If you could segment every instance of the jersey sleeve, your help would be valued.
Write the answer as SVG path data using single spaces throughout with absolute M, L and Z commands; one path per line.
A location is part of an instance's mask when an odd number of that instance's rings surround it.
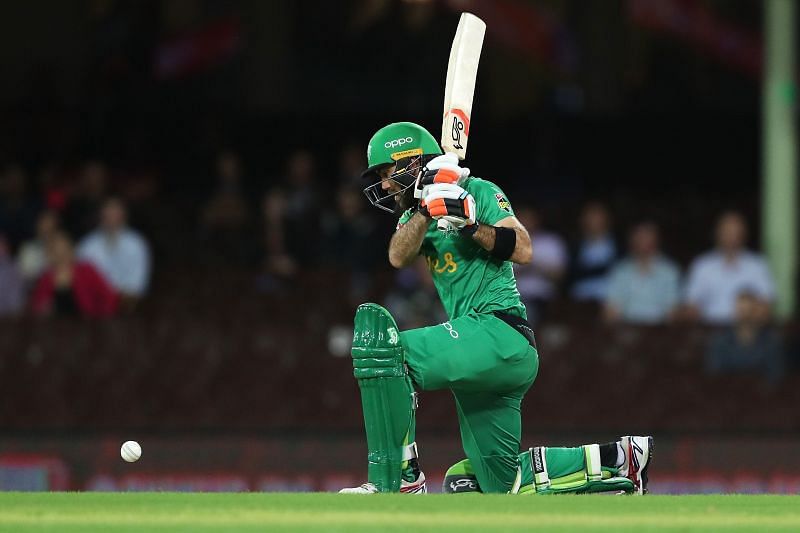
M 477 210 L 477 218 L 480 223 L 493 225 L 503 219 L 514 215 L 513 209 L 506 195 L 498 186 L 491 182 L 484 180 L 474 180 L 474 186 L 469 189 L 475 199 Z
M 414 211 L 411 209 L 407 209 L 407 210 L 403 212 L 398 220 L 397 227 L 396 225 L 396 230 L 398 229 L 407 223 L 413 215 Z

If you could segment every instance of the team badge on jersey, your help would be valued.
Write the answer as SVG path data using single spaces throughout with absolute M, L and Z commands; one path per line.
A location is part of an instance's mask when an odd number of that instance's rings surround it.
M 511 212 L 511 206 L 509 201 L 505 197 L 502 193 L 496 193 L 495 196 L 497 203 L 498 207 L 502 209 L 507 212 Z

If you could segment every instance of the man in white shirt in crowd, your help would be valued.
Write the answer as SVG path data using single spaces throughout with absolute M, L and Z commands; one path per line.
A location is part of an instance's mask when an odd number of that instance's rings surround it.
M 529 322 L 534 324 L 541 321 L 545 313 L 547 303 L 557 296 L 558 284 L 562 279 L 566 271 L 568 258 L 568 253 L 564 240 L 558 235 L 542 229 L 539 214 L 535 209 L 529 206 L 522 206 L 516 210 L 516 216 L 528 231 L 535 243 L 535 250 L 532 261 L 525 265 L 514 264 L 514 270 L 517 281 L 517 286 L 523 302 L 526 306 Z
M 79 244 L 78 253 L 79 257 L 91 263 L 98 268 L 123 299 L 132 305 L 142 297 L 147 289 L 151 266 L 151 257 L 148 243 L 139 233 L 127 226 L 127 210 L 119 198 L 109 198 L 103 203 L 100 215 L 100 224 L 98 228 L 86 236 Z
M 689 271 L 685 297 L 686 301 L 686 314 L 689 318 L 698 319 L 711 324 L 730 324 L 734 319 L 737 295 L 746 290 L 762 300 L 771 303 L 774 299 L 774 282 L 766 262 L 762 256 L 746 249 L 747 228 L 745 220 L 740 213 L 731 211 L 723 214 L 718 221 L 716 231 L 716 248 L 700 256 L 693 261 Z
M 621 321 L 642 324 L 652 324 L 663 323 L 670 319 L 680 300 L 680 274 L 677 265 L 661 253 L 659 247 L 659 235 L 657 226 L 651 222 L 645 222 L 635 226 L 630 233 L 629 256 L 615 265 L 611 272 L 608 293 L 604 310 L 604 318 L 611 323 Z

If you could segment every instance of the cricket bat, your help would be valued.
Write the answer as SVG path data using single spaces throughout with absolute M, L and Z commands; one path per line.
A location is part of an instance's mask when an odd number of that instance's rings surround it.
M 470 128 L 470 120 L 479 61 L 486 28 L 486 24 L 477 16 L 464 12 L 461 16 L 451 48 L 449 59 L 445 88 L 443 120 L 440 144 L 445 152 L 456 154 L 460 160 L 465 160 Z M 437 224 L 438 230 L 447 231 L 450 226 L 447 220 L 439 220 Z
M 470 13 L 462 13 L 450 52 L 445 89 L 443 121 L 440 144 L 445 152 L 455 153 L 461 161 L 465 158 L 470 129 L 470 120 L 479 61 L 486 28 L 486 24 L 478 17 Z

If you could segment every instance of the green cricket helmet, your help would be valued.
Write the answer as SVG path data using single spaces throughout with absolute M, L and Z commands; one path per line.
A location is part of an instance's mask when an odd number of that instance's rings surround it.
M 396 213 L 408 208 L 413 204 L 413 186 L 420 171 L 429 160 L 443 153 L 435 138 L 425 128 L 410 122 L 398 122 L 387 125 L 376 132 L 369 141 L 367 151 L 368 168 L 361 175 L 371 182 L 363 191 L 372 205 L 389 212 Z M 388 178 L 400 185 L 400 191 L 391 192 L 383 190 L 380 169 L 396 165 L 395 169 Z

